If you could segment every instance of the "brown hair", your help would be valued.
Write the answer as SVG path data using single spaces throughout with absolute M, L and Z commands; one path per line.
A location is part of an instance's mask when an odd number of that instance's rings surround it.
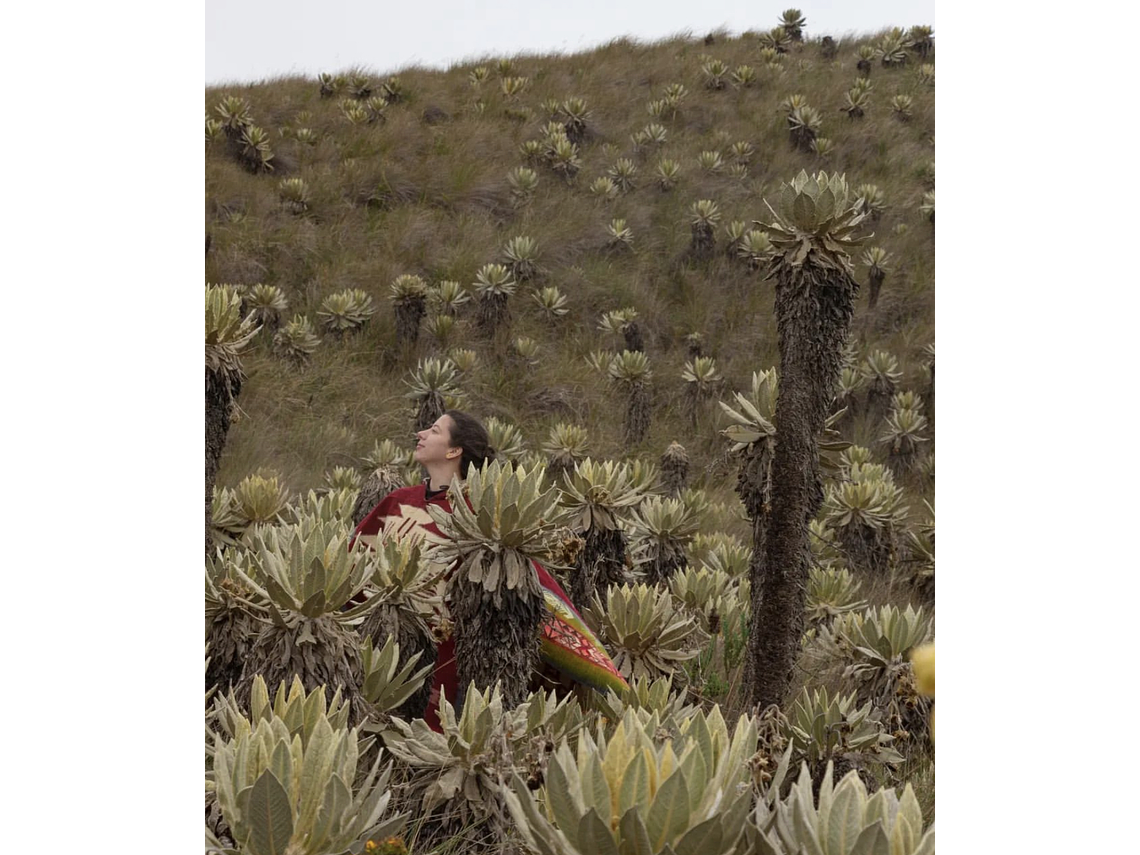
M 495 449 L 491 448 L 489 436 L 485 428 L 477 419 L 461 411 L 449 410 L 443 414 L 449 417 L 452 423 L 449 433 L 451 447 L 459 447 L 463 451 L 460 463 L 460 476 L 465 478 L 470 465 L 474 465 L 478 470 L 485 462 L 494 461 L 496 454 Z

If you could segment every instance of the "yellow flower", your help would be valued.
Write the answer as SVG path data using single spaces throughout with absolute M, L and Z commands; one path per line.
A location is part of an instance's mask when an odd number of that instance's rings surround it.
M 924 696 L 935 697 L 935 646 L 933 642 L 917 648 L 912 651 L 911 658 L 917 691 Z
M 922 695 L 933 698 L 935 694 L 935 646 L 933 642 L 913 649 L 911 656 L 912 667 L 917 691 Z M 933 744 L 935 735 L 934 711 L 932 708 L 930 719 L 930 735 Z

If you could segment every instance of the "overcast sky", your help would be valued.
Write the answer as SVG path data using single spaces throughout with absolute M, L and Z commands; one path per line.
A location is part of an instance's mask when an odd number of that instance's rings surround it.
M 582 0 L 555 2 L 548 0 L 437 0 L 431 3 L 382 0 L 206 0 L 205 83 L 250 82 L 286 74 L 313 75 L 360 65 L 380 74 L 413 64 L 440 68 L 478 56 L 581 51 L 623 36 L 651 42 L 687 30 L 698 36 L 723 27 L 732 34 L 775 27 L 789 0 L 728 0 L 713 3 L 688 0 Z M 807 35 L 873 32 L 888 26 L 934 25 L 934 0 L 801 0 L 799 7 L 806 18 Z

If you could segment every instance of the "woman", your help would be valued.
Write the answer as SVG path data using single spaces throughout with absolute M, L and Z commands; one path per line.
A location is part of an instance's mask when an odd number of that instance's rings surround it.
M 417 433 L 418 442 L 413 456 L 428 472 L 423 484 L 397 489 L 384 498 L 361 522 L 353 534 L 369 543 L 398 528 L 401 533 L 413 526 L 429 543 L 443 541 L 443 536 L 426 509 L 430 503 L 451 512 L 448 487 L 460 480 L 471 464 L 478 468 L 495 457 L 486 431 L 476 419 L 462 412 L 448 410 L 427 429 Z M 537 676 L 565 683 L 565 679 L 601 691 L 608 689 L 623 690 L 627 684 L 593 634 L 586 626 L 557 581 L 541 565 L 534 563 L 544 595 L 548 617 L 543 626 L 539 650 L 545 673 Z M 445 602 L 444 612 L 432 628 L 438 644 L 433 683 L 424 718 L 433 729 L 440 730 L 438 714 L 441 688 L 450 701 L 458 697 L 454 641 L 450 631 Z

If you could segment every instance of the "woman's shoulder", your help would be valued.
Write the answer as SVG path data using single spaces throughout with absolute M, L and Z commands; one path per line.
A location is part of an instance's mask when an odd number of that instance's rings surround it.
M 424 500 L 425 489 L 423 484 L 417 484 L 398 488 L 386 495 L 385 500 L 392 500 L 397 502 L 401 502 L 413 499 Z

